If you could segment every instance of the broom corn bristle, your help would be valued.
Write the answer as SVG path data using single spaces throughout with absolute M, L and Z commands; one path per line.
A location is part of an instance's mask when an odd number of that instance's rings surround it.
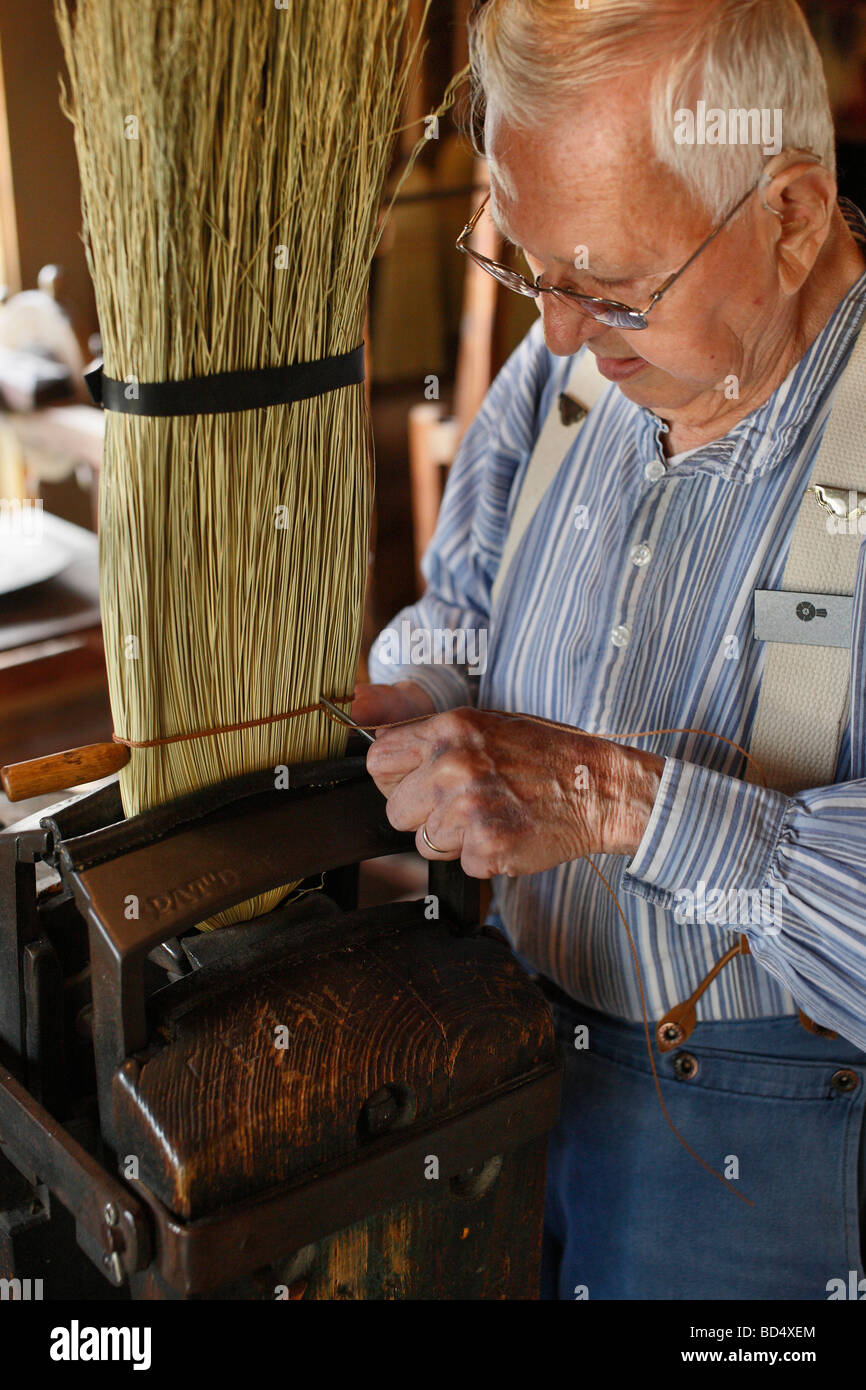
M 362 340 L 369 271 L 408 67 L 402 60 L 409 0 L 292 0 L 282 9 L 269 0 L 54 0 L 68 69 L 61 99 L 74 127 L 83 194 L 84 235 L 103 341 L 105 375 L 130 385 L 311 361 L 352 350 Z M 308 401 L 234 413 L 156 419 L 108 412 L 100 493 L 100 589 L 114 731 L 139 742 L 300 708 L 353 688 L 360 642 L 373 485 L 370 430 L 363 385 L 353 385 Z M 338 754 L 345 748 L 345 730 L 318 711 L 278 724 L 136 750 L 119 779 L 126 815 L 242 772 Z M 208 927 L 268 911 L 285 893 L 284 887 L 207 920 Z

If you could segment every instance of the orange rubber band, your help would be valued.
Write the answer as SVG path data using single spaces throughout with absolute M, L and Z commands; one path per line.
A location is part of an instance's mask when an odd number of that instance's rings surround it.
M 334 718 L 318 701 L 313 704 L 275 715 L 239 722 L 226 726 L 221 726 L 148 740 L 131 740 L 114 733 L 111 740 L 127 747 L 141 749 L 161 746 L 216 735 L 225 734 L 287 720 L 317 711 L 327 714 L 330 719 Z M 354 697 L 353 693 L 331 696 L 332 703 L 342 704 L 351 703 Z

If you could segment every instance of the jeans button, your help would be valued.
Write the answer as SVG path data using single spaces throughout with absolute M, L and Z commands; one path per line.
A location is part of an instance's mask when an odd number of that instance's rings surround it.
M 698 1059 L 689 1052 L 678 1052 L 673 1060 L 673 1067 L 675 1075 L 679 1080 L 691 1080 L 698 1074 Z
M 840 1094 L 850 1093 L 857 1089 L 860 1079 L 857 1073 L 848 1069 L 840 1069 L 832 1076 L 830 1084 L 831 1091 Z

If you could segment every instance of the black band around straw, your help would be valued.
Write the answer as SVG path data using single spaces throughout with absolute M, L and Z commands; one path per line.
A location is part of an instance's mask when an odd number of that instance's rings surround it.
M 297 402 L 364 381 L 364 347 L 363 343 L 355 349 L 333 357 L 279 367 L 225 372 L 178 381 L 131 383 L 114 380 L 103 375 L 101 362 L 84 376 L 94 404 L 116 412 L 142 416 L 181 416 L 199 414 L 229 413 Z

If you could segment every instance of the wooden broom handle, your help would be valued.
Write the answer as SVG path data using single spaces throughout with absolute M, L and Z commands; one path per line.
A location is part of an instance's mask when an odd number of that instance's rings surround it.
M 118 771 L 130 761 L 130 749 L 124 745 L 113 741 L 88 745 L 26 761 L 0 767 L 0 782 L 7 797 L 12 802 L 24 800 L 37 795 L 61 790 L 78 784 L 97 780 Z

